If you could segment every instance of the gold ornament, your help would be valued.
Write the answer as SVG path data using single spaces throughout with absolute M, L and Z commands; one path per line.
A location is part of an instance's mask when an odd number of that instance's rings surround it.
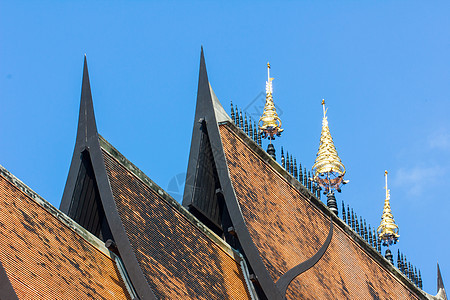
M 277 114 L 272 95 L 273 91 L 272 82 L 274 78 L 270 78 L 270 65 L 268 62 L 267 67 L 268 75 L 268 79 L 266 83 L 266 101 L 264 109 L 263 114 L 259 120 L 258 125 L 263 138 L 267 138 L 270 140 L 274 140 L 276 136 L 280 136 L 284 129 L 281 129 L 281 121 Z
M 393 244 L 391 243 L 396 243 L 399 237 L 399 229 L 395 222 L 391 211 L 390 204 L 390 191 L 387 184 L 387 176 L 388 172 L 385 170 L 385 182 L 386 196 L 385 200 L 383 213 L 380 225 L 377 230 L 379 238 L 383 241 L 383 245 L 387 246 Z
M 322 100 L 323 112 L 322 128 L 319 149 L 313 167 L 314 176 L 313 180 L 329 192 L 331 188 L 340 191 L 340 184 L 349 182 L 342 179 L 346 171 L 344 166 L 336 151 L 330 131 L 326 114 L 328 109 L 325 109 L 325 99 Z
M 394 218 L 391 211 L 391 206 L 389 202 L 391 198 L 390 191 L 387 187 L 387 176 L 388 172 L 384 170 L 384 176 L 386 180 L 386 187 L 385 185 L 386 193 L 386 198 L 384 201 L 384 205 L 383 214 L 381 217 L 381 221 L 380 225 L 377 230 L 379 239 L 383 240 L 383 245 L 388 246 L 393 244 L 391 243 L 396 243 L 400 236 L 398 233 L 398 227 L 395 223 Z

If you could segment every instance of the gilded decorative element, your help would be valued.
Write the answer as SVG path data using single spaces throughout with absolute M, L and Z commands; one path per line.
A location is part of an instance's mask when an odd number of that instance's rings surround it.
M 276 136 L 280 136 L 283 131 L 281 128 L 281 121 L 277 114 L 273 99 L 272 92 L 273 94 L 273 89 L 272 82 L 274 78 L 270 77 L 270 63 L 267 64 L 268 79 L 266 82 L 266 101 L 264 109 L 263 114 L 259 120 L 258 124 L 259 126 L 259 130 L 263 138 L 267 138 L 270 140 L 274 140 Z
M 342 180 L 346 171 L 344 166 L 337 152 L 331 135 L 326 114 L 327 110 L 325 107 L 325 100 L 322 100 L 323 112 L 322 128 L 319 148 L 314 165 L 312 167 L 314 174 L 313 180 L 328 192 L 330 192 L 332 188 L 340 191 L 340 185 L 349 182 Z
M 385 183 L 386 195 L 383 212 L 380 225 L 377 230 L 379 238 L 383 241 L 383 246 L 388 246 L 396 243 L 399 237 L 399 229 L 395 222 L 391 211 L 390 202 L 390 191 L 387 184 L 387 173 L 389 172 L 385 171 Z

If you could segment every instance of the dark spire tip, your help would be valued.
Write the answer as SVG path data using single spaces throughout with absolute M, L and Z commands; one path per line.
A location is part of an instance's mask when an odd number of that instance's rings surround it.
M 89 75 L 86 55 L 84 59 L 83 71 L 81 93 L 80 105 L 79 124 L 79 130 L 81 130 L 80 135 L 89 135 L 87 136 L 95 135 L 97 131 L 95 122 L 95 118 L 91 91 Z
M 290 172 L 292 176 L 293 174 L 293 161 L 292 156 L 291 154 L 289 160 L 290 158 Z
M 437 291 L 438 293 L 440 289 L 444 289 L 444 285 L 443 280 L 441 274 L 439 263 L 437 263 Z
M 346 214 L 344 201 L 342 199 L 342 218 L 344 222 L 345 224 L 346 222 Z
M 421 272 L 419 268 L 418 279 L 418 285 L 421 290 L 423 288 L 423 284 L 421 274 Z

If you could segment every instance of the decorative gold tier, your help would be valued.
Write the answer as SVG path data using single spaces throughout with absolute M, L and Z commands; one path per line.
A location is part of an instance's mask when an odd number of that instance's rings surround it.
M 391 211 L 390 202 L 390 191 L 387 184 L 387 176 L 388 172 L 385 170 L 385 182 L 386 196 L 385 200 L 383 213 L 380 225 L 377 230 L 379 238 L 382 240 L 384 245 L 391 245 L 392 243 L 396 243 L 399 237 L 399 229 L 395 222 Z
M 333 140 L 329 129 L 327 117 L 326 115 L 327 109 L 325 109 L 325 100 L 322 100 L 323 110 L 323 114 L 322 129 L 319 148 L 316 158 L 315 162 L 312 168 L 314 171 L 315 178 L 322 174 L 335 172 L 342 177 L 345 173 L 345 168 L 340 158 L 339 157 L 333 142 Z
M 272 95 L 273 91 L 272 82 L 274 78 L 270 78 L 270 65 L 268 62 L 267 66 L 268 74 L 268 79 L 266 83 L 266 101 L 264 109 L 263 114 L 259 120 L 258 125 L 263 138 L 267 138 L 271 140 L 275 139 L 275 136 L 280 136 L 283 131 L 281 128 L 281 121 L 277 114 Z

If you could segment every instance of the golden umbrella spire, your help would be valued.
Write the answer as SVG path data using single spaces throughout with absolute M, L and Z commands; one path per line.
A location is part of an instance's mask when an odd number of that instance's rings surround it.
M 327 110 L 325 107 L 325 99 L 322 100 L 323 112 L 322 128 L 319 148 L 315 162 L 312 168 L 314 173 L 314 181 L 315 181 L 329 192 L 333 189 L 340 191 L 340 185 L 347 182 L 342 179 L 346 171 L 344 165 L 339 157 L 335 147 L 333 141 L 328 124 L 327 115 L 326 117 Z
M 395 222 L 391 211 L 390 204 L 390 191 L 387 184 L 387 176 L 388 172 L 385 170 L 385 183 L 386 195 L 381 223 L 377 230 L 379 238 L 383 241 L 383 245 L 388 246 L 393 244 L 391 243 L 396 243 L 399 237 L 399 229 Z
M 267 63 L 267 69 L 268 79 L 266 82 L 266 101 L 264 109 L 263 114 L 259 120 L 258 125 L 259 123 L 259 130 L 261 133 L 263 138 L 267 138 L 270 140 L 274 140 L 275 136 L 280 136 L 283 131 L 281 128 L 281 121 L 277 114 L 272 95 L 273 91 L 272 82 L 274 78 L 270 78 L 270 65 L 271 64 Z

